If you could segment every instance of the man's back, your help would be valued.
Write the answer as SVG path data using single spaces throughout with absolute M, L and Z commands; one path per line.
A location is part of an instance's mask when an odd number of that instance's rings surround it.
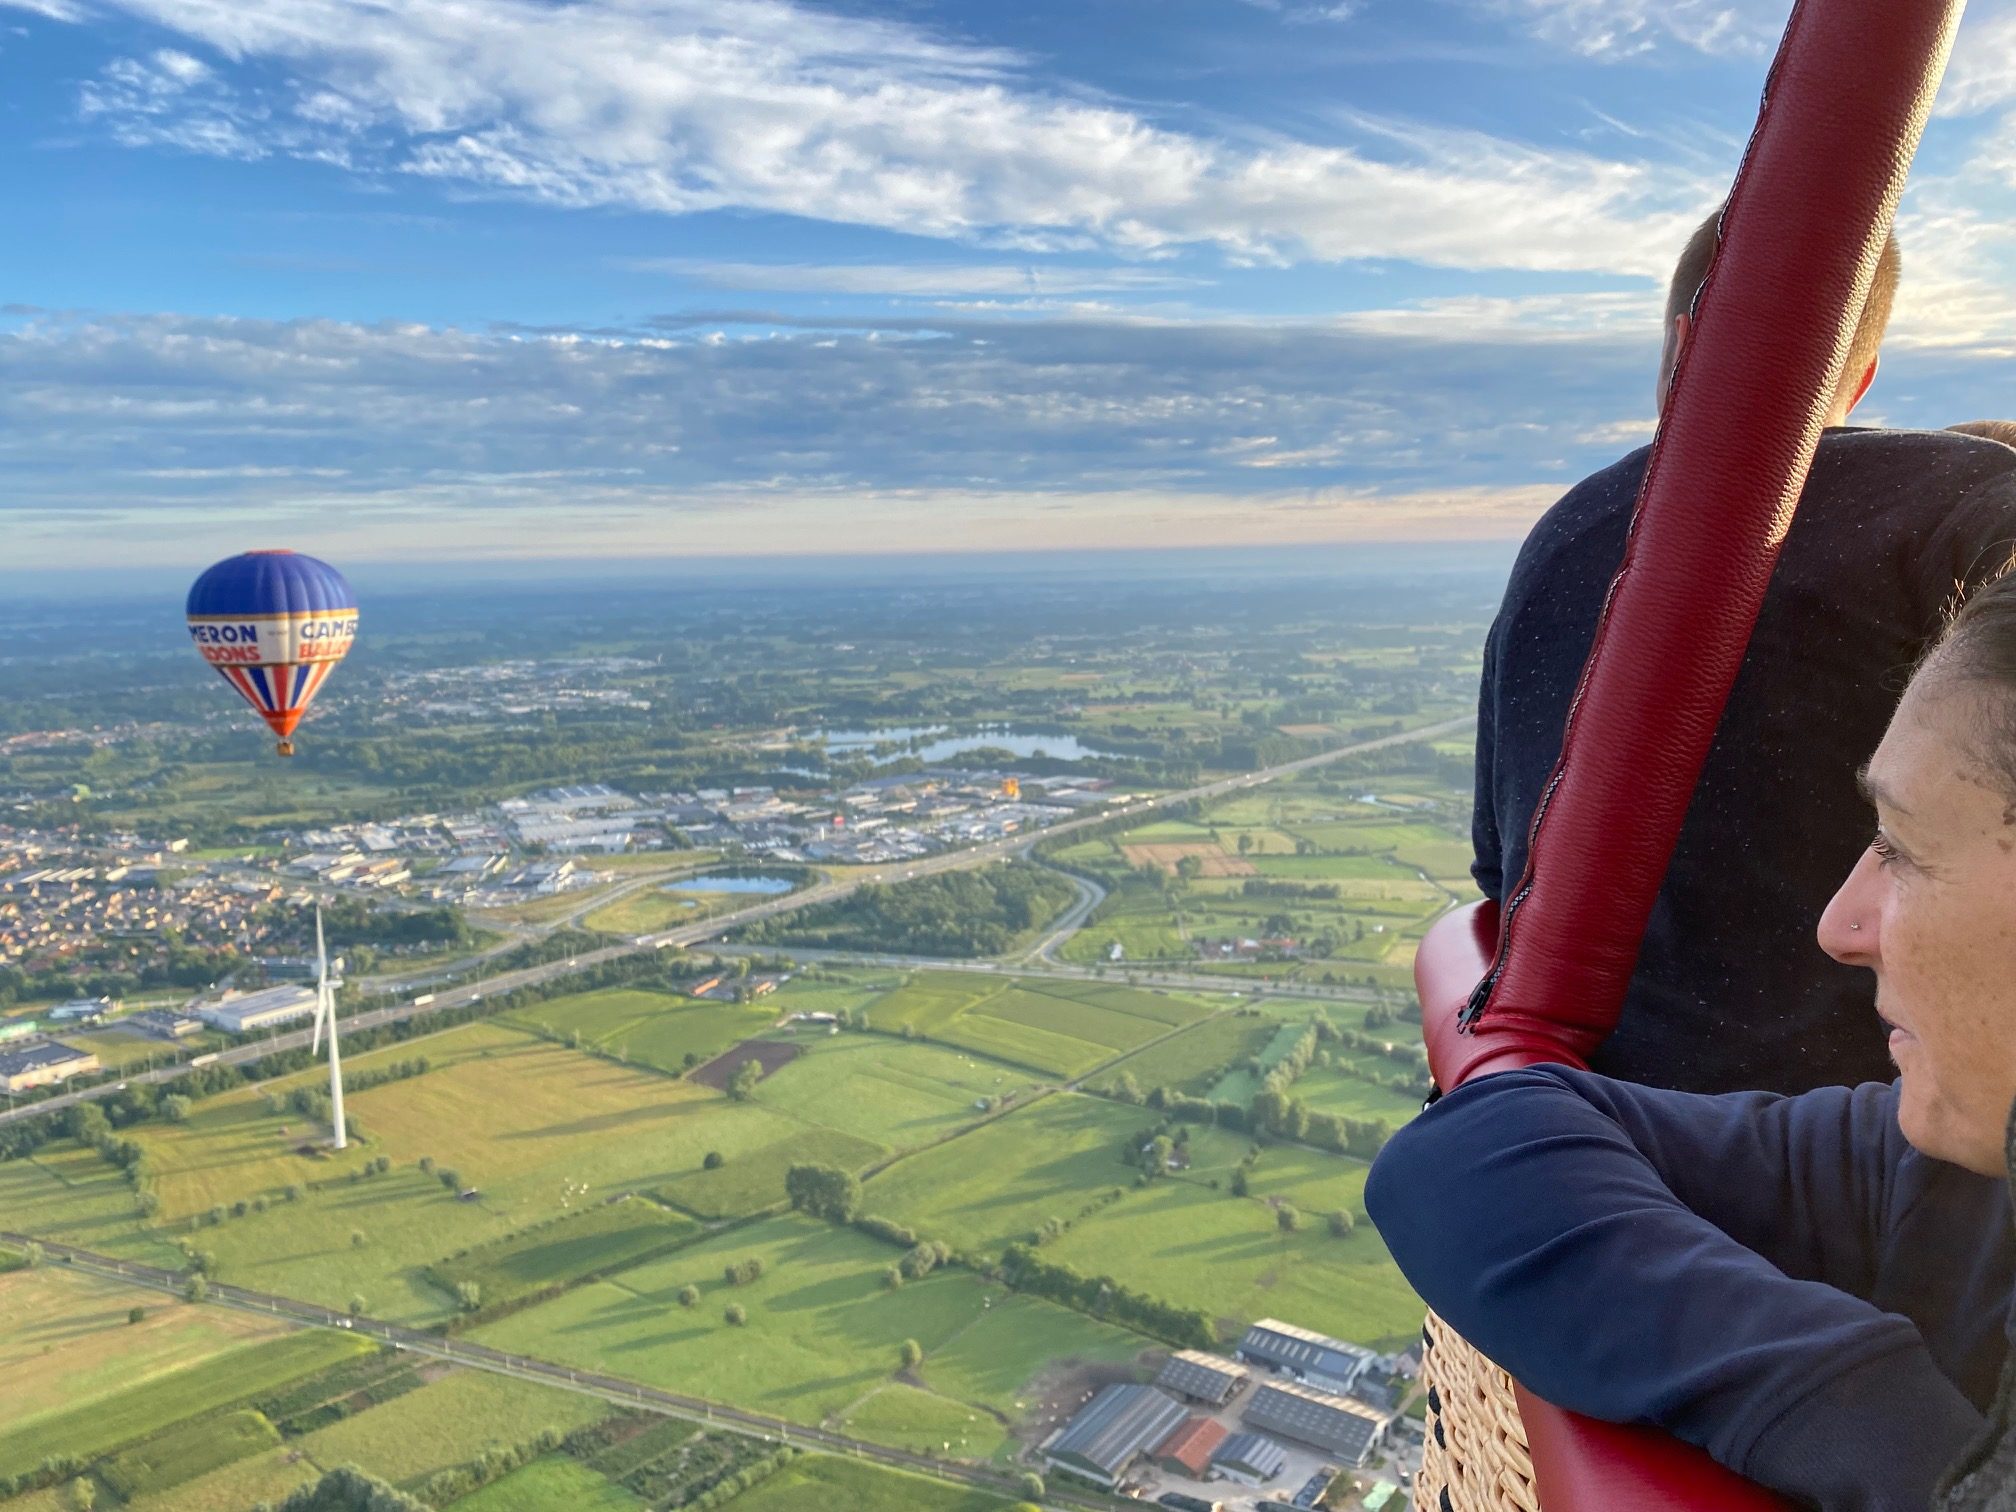
M 1647 931 L 1621 1024 L 1597 1054 L 1594 1069 L 1631 1081 L 1704 1092 L 1754 1087 L 1789 1092 L 1891 1076 L 1867 973 L 1832 963 L 1813 942 L 1817 917 L 1868 841 L 1869 821 L 1854 776 L 1880 740 L 1903 682 L 1959 582 L 1974 582 L 2016 549 L 2016 450 L 1952 433 L 1841 429 L 1825 433 Z M 1487 644 L 1480 700 L 1473 870 L 1486 895 L 1499 899 L 1519 885 L 1533 809 L 1558 756 L 1567 712 L 1623 542 L 1648 452 L 1642 449 L 1575 487 L 1537 523 L 1521 551 Z

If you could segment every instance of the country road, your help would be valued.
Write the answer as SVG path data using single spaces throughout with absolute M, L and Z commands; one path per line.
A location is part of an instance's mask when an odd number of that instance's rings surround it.
M 892 882 L 1006 860 L 1036 843 L 1092 828 L 1122 816 L 1142 815 L 1251 788 L 1360 754 L 1433 739 L 1470 727 L 1475 715 L 1466 715 L 1160 796 L 1139 798 L 1032 832 L 1004 837 L 970 848 L 883 867 L 866 875 L 830 878 L 802 890 L 667 931 L 643 935 L 558 960 L 426 994 L 426 999 L 344 1016 L 339 1021 L 345 1030 L 368 1028 L 424 1016 L 477 1001 L 488 995 L 548 982 L 585 968 L 653 950 L 696 945 L 772 916 L 844 898 L 865 884 Z M 0 1111 L 0 1124 L 107 1096 L 129 1083 L 164 1083 L 188 1075 L 194 1067 L 185 1062 L 135 1074 L 118 1083 L 113 1082 Z M 204 1059 L 206 1064 L 239 1065 L 278 1051 L 310 1045 L 310 1030 L 300 1029 L 243 1044 Z M 1141 972 L 1138 979 L 1170 984 L 1201 982 L 1206 990 L 1238 991 L 1236 979 Z M 1350 997 L 1349 989 L 1300 987 L 1292 995 Z M 1090 969 L 1055 965 L 1032 967 L 1026 970 L 1091 976 Z M 969 969 L 1014 970 L 984 963 L 956 963 Z M 1267 991 L 1285 991 L 1283 984 L 1269 984 Z
M 910 1453 L 818 1428 L 753 1413 L 726 1404 L 670 1392 L 617 1377 L 498 1350 L 466 1340 L 405 1327 L 364 1316 L 354 1316 L 293 1299 L 211 1281 L 206 1289 L 207 1302 L 258 1315 L 283 1318 L 308 1326 L 359 1333 L 410 1352 L 708 1425 L 728 1427 L 790 1446 L 828 1450 L 968 1484 L 1011 1497 L 1023 1496 L 1014 1473 Z M 0 1231 L 0 1242 L 16 1246 L 39 1245 L 46 1258 L 82 1271 L 179 1296 L 188 1278 L 182 1274 L 23 1234 Z M 1106 1512 L 1124 1503 L 1097 1494 L 1060 1487 L 1043 1496 L 1044 1504 Z

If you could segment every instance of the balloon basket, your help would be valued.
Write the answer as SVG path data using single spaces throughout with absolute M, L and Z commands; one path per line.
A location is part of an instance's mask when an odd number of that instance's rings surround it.
M 289 758 L 294 756 L 296 752 L 295 743 L 290 739 L 281 739 L 277 744 L 277 752 L 280 757 Z

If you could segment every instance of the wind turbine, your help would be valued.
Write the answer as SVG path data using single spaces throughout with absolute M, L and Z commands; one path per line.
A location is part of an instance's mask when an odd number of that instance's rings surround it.
M 318 960 L 317 999 L 310 1055 L 319 1053 L 321 1031 L 326 1020 L 329 1038 L 330 1098 L 332 1113 L 333 1148 L 340 1151 L 348 1146 L 336 1022 L 334 995 L 328 980 L 328 965 L 322 915 L 319 904 L 316 908 L 316 923 Z

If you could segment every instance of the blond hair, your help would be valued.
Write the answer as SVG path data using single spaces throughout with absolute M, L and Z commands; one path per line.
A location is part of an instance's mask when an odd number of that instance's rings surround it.
M 1950 431 L 1980 437 L 2016 448 L 2016 421 L 2004 420 L 1980 420 L 1961 423 L 1946 427 Z

